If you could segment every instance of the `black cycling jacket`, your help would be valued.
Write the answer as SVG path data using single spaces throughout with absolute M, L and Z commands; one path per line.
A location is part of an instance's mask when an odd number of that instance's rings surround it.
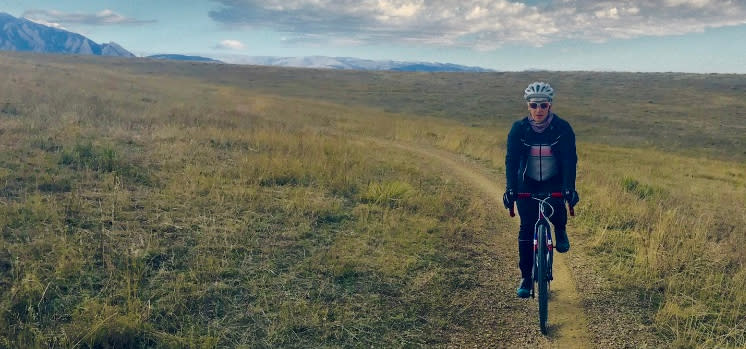
M 575 190 L 575 186 L 577 162 L 577 157 L 574 131 L 569 123 L 554 113 L 554 118 L 548 128 L 542 133 L 535 132 L 531 127 L 528 117 L 519 120 L 514 123 L 508 135 L 505 163 L 506 173 L 506 188 L 515 192 L 526 179 L 525 173 L 530 146 L 537 144 L 552 144 L 552 152 L 557 157 L 560 167 L 558 172 L 561 176 L 562 190 Z

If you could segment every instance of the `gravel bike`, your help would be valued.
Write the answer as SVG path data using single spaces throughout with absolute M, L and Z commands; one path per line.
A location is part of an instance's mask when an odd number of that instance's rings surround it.
M 531 297 L 535 298 L 535 288 L 538 288 L 539 318 L 540 329 L 543 334 L 547 333 L 548 306 L 550 287 L 550 283 L 553 278 L 552 274 L 553 254 L 553 248 L 551 232 L 551 227 L 549 219 L 554 213 L 554 207 L 547 201 L 551 198 L 563 198 L 562 193 L 556 192 L 550 193 L 517 193 L 517 199 L 531 199 L 539 201 L 539 215 L 534 230 L 533 244 L 534 246 L 534 264 L 532 272 L 532 276 L 533 282 L 539 287 L 532 287 L 531 293 Z M 515 217 L 514 207 L 510 206 L 510 216 Z M 574 216 L 574 208 L 569 206 L 570 216 Z

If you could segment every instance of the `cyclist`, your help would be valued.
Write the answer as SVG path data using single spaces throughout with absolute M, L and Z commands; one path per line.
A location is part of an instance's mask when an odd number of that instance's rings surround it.
M 555 91 L 547 82 L 537 82 L 530 83 L 524 92 L 529 115 L 514 123 L 508 135 L 505 164 L 506 170 L 506 191 L 503 197 L 503 202 L 506 208 L 512 207 L 517 198 L 517 192 L 563 192 L 563 199 L 550 199 L 549 203 L 554 207 L 554 213 L 550 218 L 555 230 L 556 240 L 556 250 L 561 253 L 567 252 L 570 246 L 566 231 L 567 215 L 564 200 L 572 207 L 578 203 L 579 197 L 575 189 L 576 170 L 577 158 L 574 132 L 570 124 L 551 111 Z M 519 258 L 519 266 L 522 278 L 517 294 L 520 298 L 529 298 L 532 287 L 533 241 L 534 225 L 538 218 L 539 202 L 535 200 L 519 200 L 517 204 L 521 222 L 518 236 Z

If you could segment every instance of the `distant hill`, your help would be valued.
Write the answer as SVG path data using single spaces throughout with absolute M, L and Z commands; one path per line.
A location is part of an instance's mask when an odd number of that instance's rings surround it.
M 79 34 L 43 25 L 24 18 L 17 18 L 9 14 L 0 12 L 0 50 L 48 53 L 130 57 L 136 56 L 114 42 L 99 44 Z M 448 63 L 426 62 L 410 62 L 386 60 L 380 61 L 347 57 L 329 57 L 321 56 L 299 57 L 234 56 L 229 59 L 230 63 L 269 66 L 334 69 L 349 70 L 377 70 L 432 72 L 489 72 L 494 70 L 477 67 L 466 66 Z M 175 54 L 157 54 L 146 58 L 199 62 L 224 63 L 221 61 L 206 57 Z
M 114 42 L 99 44 L 79 34 L 43 25 L 24 18 L 17 18 L 9 14 L 0 12 L 0 50 L 11 51 L 25 51 L 45 53 L 72 54 L 130 57 L 136 56 Z
M 434 72 L 483 72 L 494 71 L 488 69 L 477 67 L 472 67 L 446 63 L 410 63 L 402 62 L 402 65 L 396 65 L 388 70 L 401 71 L 411 71 Z
M 224 62 L 210 58 L 206 57 L 175 54 L 160 54 L 156 55 L 147 56 L 146 58 L 158 59 L 169 60 L 190 61 L 197 62 L 220 63 L 224 63 Z
M 299 57 L 291 57 L 245 56 L 243 57 L 233 57 L 233 63 L 255 65 L 312 68 L 338 69 L 349 70 L 381 70 L 404 71 L 447 72 L 489 72 L 494 70 L 478 67 L 473 67 L 447 63 L 420 62 L 384 61 L 380 61 L 347 57 L 331 57 L 321 56 Z

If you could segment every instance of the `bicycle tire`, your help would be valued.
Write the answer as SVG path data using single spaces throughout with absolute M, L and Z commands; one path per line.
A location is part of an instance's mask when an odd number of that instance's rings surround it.
M 537 261 L 537 271 L 539 314 L 539 321 L 540 329 L 543 334 L 547 334 L 548 305 L 549 291 L 549 274 L 548 269 L 549 265 L 547 244 L 546 239 L 548 233 L 546 225 L 540 224 L 537 228 L 538 246 L 536 255 Z

